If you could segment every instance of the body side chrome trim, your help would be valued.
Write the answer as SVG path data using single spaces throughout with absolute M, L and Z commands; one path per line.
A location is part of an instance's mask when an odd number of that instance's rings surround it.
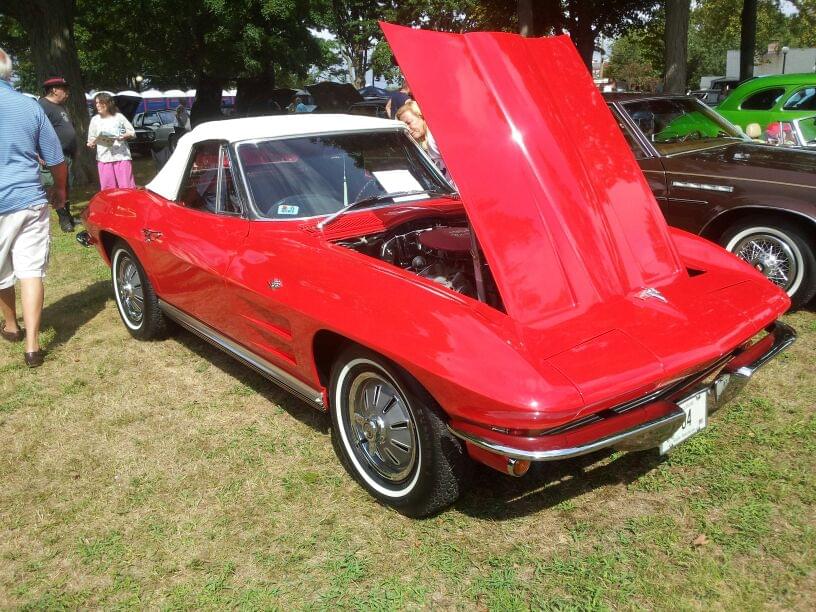
M 159 305 L 164 313 L 187 329 L 250 367 L 290 393 L 311 404 L 316 405 L 325 410 L 322 392 L 309 386 L 280 368 L 217 332 L 205 324 L 166 302 L 160 300 Z
M 741 181 L 757 183 L 767 183 L 775 186 L 782 185 L 807 189 L 816 189 L 816 186 L 797 183 L 793 183 L 763 179 L 733 176 L 724 177 L 721 175 L 713 175 L 709 174 L 667 171 L 666 175 L 674 175 L 684 177 L 700 177 L 708 179 L 735 181 Z

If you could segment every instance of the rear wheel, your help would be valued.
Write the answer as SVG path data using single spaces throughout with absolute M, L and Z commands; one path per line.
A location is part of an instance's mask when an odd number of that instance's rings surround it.
M 810 301 L 816 293 L 816 259 L 813 246 L 801 228 L 787 221 L 768 218 L 752 218 L 743 221 L 727 230 L 721 240 L 721 244 L 728 250 L 747 262 L 761 272 L 772 282 L 784 290 L 790 297 L 794 308 L 802 307 Z
M 448 431 L 439 409 L 431 397 L 408 375 L 379 356 L 354 346 L 346 351 L 335 362 L 330 385 L 331 401 L 332 439 L 335 451 L 346 470 L 374 497 L 408 516 L 424 517 L 443 509 L 457 499 L 467 482 L 470 470 L 470 461 L 462 444 Z
M 111 254 L 112 285 L 118 311 L 123 322 L 131 335 L 137 339 L 146 340 L 164 337 L 168 334 L 170 324 L 160 309 L 158 299 L 140 263 L 128 245 L 122 241 L 118 241 L 114 244 Z

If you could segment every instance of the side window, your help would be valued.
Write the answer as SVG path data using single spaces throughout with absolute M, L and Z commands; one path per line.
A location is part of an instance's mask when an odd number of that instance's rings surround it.
M 221 146 L 220 142 L 207 142 L 199 144 L 193 151 L 192 160 L 188 173 L 181 190 L 179 200 L 181 204 L 192 209 L 207 211 L 215 213 L 217 209 L 218 174 Z
M 816 87 L 810 86 L 799 90 L 792 95 L 783 106 L 783 110 L 816 110 Z
M 139 128 L 143 127 L 143 115 L 144 114 L 140 113 L 134 117 L 133 126 L 135 127 L 139 127 Z
M 785 92 L 785 88 L 773 88 L 757 92 L 751 95 L 743 101 L 740 108 L 743 110 L 770 110 L 774 106 L 776 102 Z
M 617 111 L 613 110 L 613 114 L 623 135 L 627 142 L 636 160 L 646 159 L 648 156 L 628 127 L 620 118 Z
M 150 125 L 156 123 L 160 123 L 159 117 L 157 113 L 154 112 L 150 112 L 143 115 L 143 119 L 142 120 L 144 125 Z
M 179 201 L 188 208 L 216 213 L 239 215 L 242 210 L 234 179 L 226 145 L 219 142 L 206 142 L 198 145 L 193 152 L 193 160 L 181 191 Z
M 222 146 L 222 156 L 221 191 L 219 211 L 228 214 L 241 214 L 242 211 L 240 201 L 235 184 L 230 159 L 226 147 Z

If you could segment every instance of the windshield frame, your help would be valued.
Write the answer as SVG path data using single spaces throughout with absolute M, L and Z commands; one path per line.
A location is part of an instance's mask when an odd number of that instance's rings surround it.
M 615 101 L 621 113 L 638 137 L 641 144 L 645 145 L 652 156 L 657 157 L 673 157 L 710 149 L 726 146 L 735 142 L 751 142 L 750 138 L 740 129 L 710 107 L 695 97 L 691 96 L 649 96 L 647 97 Z M 721 142 L 711 142 L 717 139 L 705 139 L 707 143 L 674 152 L 666 153 L 657 148 L 658 144 L 647 137 L 632 117 L 628 107 L 631 105 L 662 100 L 686 101 L 695 106 L 698 111 L 714 122 L 734 132 L 737 135 L 723 138 Z M 703 140 L 689 140 L 688 143 L 703 143 Z
M 426 152 L 409 134 L 407 127 L 399 126 L 389 126 L 380 128 L 336 131 L 331 130 L 301 134 L 289 134 L 282 136 L 276 136 L 247 139 L 231 142 L 230 148 L 239 169 L 240 179 L 245 200 L 252 220 L 256 221 L 284 223 L 298 222 L 302 223 L 317 219 L 327 218 L 329 214 L 323 214 L 292 218 L 271 218 L 260 213 L 250 189 L 242 160 L 239 154 L 239 149 L 242 145 L 310 137 L 335 136 L 349 134 L 359 135 L 369 133 L 373 134 L 380 133 L 398 132 L 404 135 L 416 149 L 423 163 L 440 181 L 444 185 L 449 187 L 451 196 L 457 194 L 457 190 L 452 186 Z M 432 197 L 407 201 L 390 202 L 364 207 L 349 211 L 348 214 L 402 206 L 416 206 L 418 202 L 431 202 L 436 198 Z

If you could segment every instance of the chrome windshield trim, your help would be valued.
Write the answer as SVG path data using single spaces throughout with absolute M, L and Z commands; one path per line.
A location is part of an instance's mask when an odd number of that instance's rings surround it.
M 282 388 L 310 404 L 318 406 L 325 410 L 322 391 L 315 389 L 286 372 L 280 368 L 219 333 L 193 317 L 166 302 L 160 300 L 159 305 L 163 312 L 188 330 L 247 365 Z
M 670 414 L 604 438 L 585 444 L 571 447 L 538 451 L 529 451 L 515 448 L 496 443 L 467 432 L 457 430 L 448 425 L 448 429 L 452 434 L 485 450 L 514 459 L 532 461 L 549 461 L 573 458 L 614 446 L 629 446 L 636 442 L 635 446 L 639 448 L 647 448 L 658 445 L 667 439 L 681 426 L 685 419 L 685 412 L 677 406 Z

